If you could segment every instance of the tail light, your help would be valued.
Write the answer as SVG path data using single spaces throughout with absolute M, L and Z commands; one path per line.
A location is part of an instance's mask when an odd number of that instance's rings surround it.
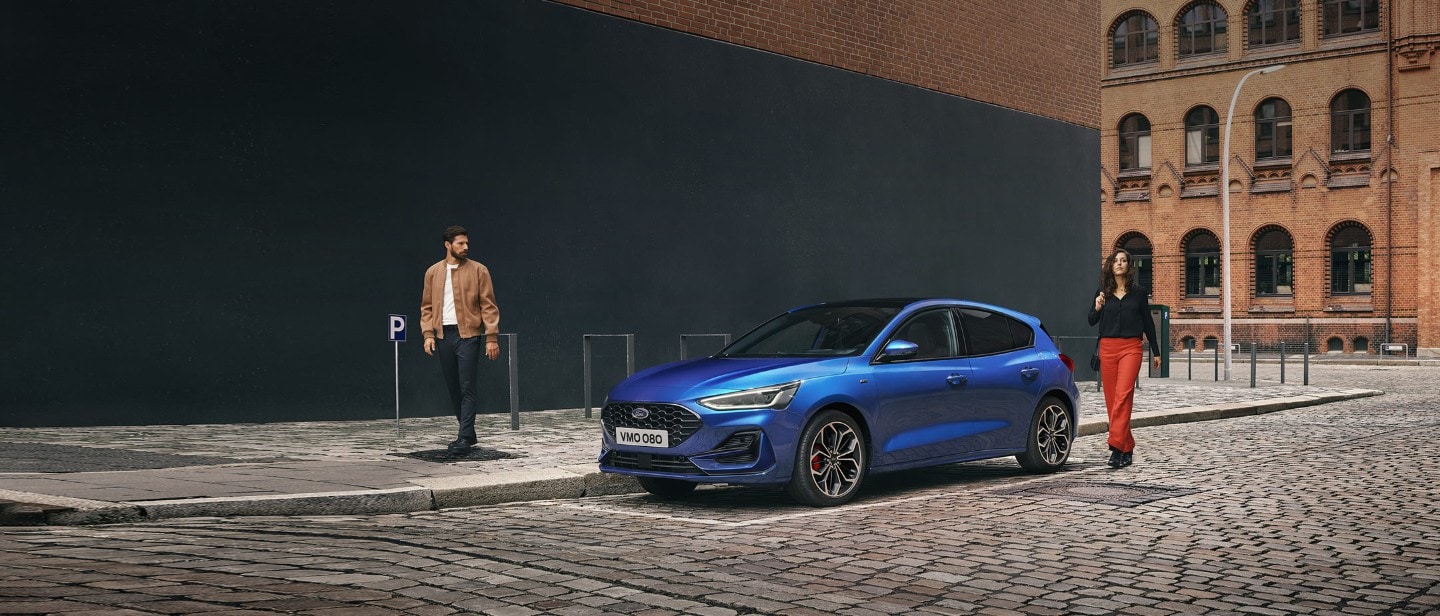
M 1066 355 L 1062 353 L 1058 355 L 1060 359 L 1073 374 L 1075 367 L 1074 363 L 1071 358 Z

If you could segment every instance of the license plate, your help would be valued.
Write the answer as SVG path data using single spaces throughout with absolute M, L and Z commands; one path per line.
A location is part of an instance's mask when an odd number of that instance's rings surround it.
M 626 445 L 663 448 L 669 448 L 668 432 L 664 430 L 655 430 L 618 427 L 615 430 L 615 439 L 617 444 Z

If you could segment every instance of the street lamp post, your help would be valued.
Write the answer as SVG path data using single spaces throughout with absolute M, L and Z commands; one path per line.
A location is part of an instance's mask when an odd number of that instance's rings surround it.
M 1220 191 L 1222 196 L 1222 231 L 1223 235 L 1222 254 L 1222 270 L 1224 302 L 1223 311 L 1224 377 L 1227 382 L 1231 379 L 1232 361 L 1232 339 L 1231 294 L 1229 178 L 1230 138 L 1234 107 L 1244 83 L 1253 75 L 1273 73 L 1286 67 L 1282 64 L 1254 70 L 1247 73 L 1241 78 L 1234 90 L 1227 113 L 1221 165 Z

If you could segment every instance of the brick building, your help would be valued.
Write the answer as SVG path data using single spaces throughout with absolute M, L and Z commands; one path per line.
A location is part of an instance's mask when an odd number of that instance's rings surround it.
M 1214 347 L 1223 334 L 1223 188 L 1229 191 L 1232 336 L 1237 343 L 1258 342 L 1263 349 L 1309 342 L 1313 350 L 1376 354 L 1384 343 L 1406 344 L 1410 353 L 1440 356 L 1440 128 L 1440 2 L 1420 0 L 1104 0 L 1101 9 L 1102 252 L 1120 246 L 1136 254 L 1155 303 L 1172 306 L 1171 349 Z M 1228 186 L 1222 186 L 1225 131 L 1232 95 L 1247 74 L 1234 104 L 1229 147 Z M 1280 64 L 1282 70 L 1250 74 Z

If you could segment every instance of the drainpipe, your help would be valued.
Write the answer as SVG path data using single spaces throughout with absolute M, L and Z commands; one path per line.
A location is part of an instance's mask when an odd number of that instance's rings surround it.
M 1387 12 L 1386 25 L 1387 109 L 1386 166 L 1384 171 L 1386 184 L 1386 289 L 1384 341 L 1392 344 L 1393 284 L 1393 179 L 1391 175 L 1393 169 L 1394 135 L 1395 94 L 1394 85 L 1394 8 L 1395 2 L 1386 2 Z

